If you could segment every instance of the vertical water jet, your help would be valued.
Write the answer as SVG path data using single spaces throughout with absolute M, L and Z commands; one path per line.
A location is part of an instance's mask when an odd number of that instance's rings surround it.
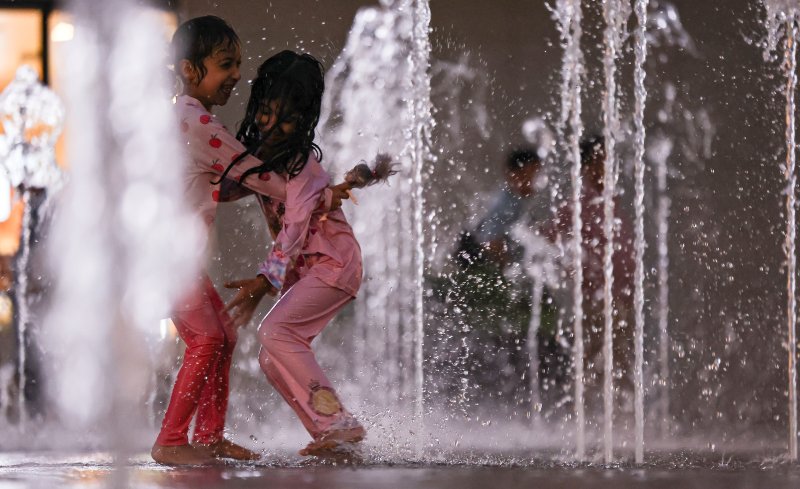
M 796 44 L 797 40 L 796 10 L 786 21 L 785 29 L 786 43 L 784 54 L 784 66 L 787 74 L 786 91 L 786 162 L 785 167 L 786 193 L 787 229 L 786 235 L 787 275 L 788 357 L 789 384 L 788 388 L 789 396 L 789 455 L 793 460 L 798 458 L 797 422 L 797 376 L 796 357 L 797 353 L 796 326 L 796 278 L 797 270 L 796 247 L 796 160 L 795 93 L 797 82 Z
M 634 77 L 635 99 L 634 117 L 635 135 L 635 197 L 635 281 L 634 303 L 635 315 L 634 351 L 635 357 L 634 373 L 635 419 L 635 463 L 642 463 L 644 455 L 644 409 L 643 352 L 644 318 L 643 312 L 644 300 L 644 206 L 645 140 L 644 111 L 647 94 L 645 86 L 645 72 L 644 65 L 647 53 L 646 25 L 648 0 L 636 0 L 635 11 L 637 22 L 634 41 L 635 63 Z
M 423 222 L 424 218 L 424 194 L 423 167 L 432 161 L 430 150 L 430 141 L 433 122 L 430 95 L 430 47 L 429 35 L 431 14 L 428 0 L 414 0 L 411 6 L 413 10 L 413 24 L 411 68 L 413 103 L 409 104 L 412 126 L 411 151 L 413 163 L 414 198 L 415 275 L 414 310 L 415 326 L 414 330 L 415 390 L 415 416 L 418 422 L 419 436 L 424 436 L 424 360 L 423 356 L 424 338 L 424 284 L 425 254 L 424 249 L 425 239 Z
M 798 29 L 797 22 L 800 15 L 800 3 L 796 0 L 765 0 L 767 36 L 765 60 L 769 60 L 771 52 L 778 52 L 778 46 L 782 29 L 784 38 L 782 66 L 786 82 L 784 87 L 785 105 L 785 133 L 786 159 L 784 164 L 786 227 L 784 250 L 786 256 L 787 290 L 788 410 L 788 427 L 789 431 L 788 456 L 795 461 L 798 457 L 797 380 L 797 311 L 796 296 L 797 290 L 796 209 L 797 205 L 796 190 L 796 115 L 795 92 L 797 85 L 797 62 L 796 58 Z
M 569 137 L 565 146 L 571 163 L 570 170 L 572 220 L 571 265 L 573 269 L 572 286 L 573 331 L 574 337 L 572 350 L 574 377 L 574 406 L 576 418 L 575 458 L 582 461 L 585 457 L 584 351 L 583 319 L 583 295 L 582 220 L 581 189 L 582 185 L 581 168 L 580 139 L 583 133 L 581 96 L 583 71 L 583 59 L 580 43 L 582 35 L 582 13 L 580 0 L 559 0 L 556 4 L 555 14 L 564 52 L 562 67 L 562 102 L 560 128 L 564 128 L 569 123 Z
M 617 93 L 617 59 L 620 55 L 625 31 L 625 26 L 631 7 L 625 0 L 606 0 L 603 4 L 603 16 L 605 21 L 603 62 L 605 79 L 605 88 L 602 107 L 604 125 L 605 153 L 603 192 L 604 212 L 603 225 L 605 244 L 603 259 L 604 283 L 603 402 L 603 451 L 605 463 L 613 462 L 613 337 L 614 320 L 613 273 L 615 202 L 618 165 L 616 150 L 616 140 L 620 132 L 620 120 Z

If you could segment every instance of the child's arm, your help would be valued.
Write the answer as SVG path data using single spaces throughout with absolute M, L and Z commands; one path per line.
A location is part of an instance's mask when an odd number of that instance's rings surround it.
M 300 174 L 292 179 L 287 185 L 287 194 L 286 209 L 283 218 L 283 226 L 276 240 L 272 251 L 267 259 L 259 268 L 259 274 L 264 275 L 276 289 L 281 290 L 285 282 L 287 271 L 293 261 L 300 253 L 304 246 L 309 233 L 313 233 L 317 231 L 310 228 L 311 217 L 314 211 L 326 205 L 320 201 L 320 195 L 324 189 L 320 189 L 318 183 L 313 180 L 311 167 L 313 163 L 309 162 Z
M 189 151 L 195 163 L 207 172 L 221 175 L 234 159 L 245 151 L 245 147 L 217 120 L 203 109 L 196 108 L 187 112 L 181 123 L 181 128 L 190 146 Z M 282 201 L 286 200 L 286 180 L 281 176 L 271 172 L 260 175 L 254 174 L 247 177 L 241 184 L 254 192 Z M 249 155 L 235 165 L 225 177 L 238 182 L 244 171 L 262 164 L 261 160 Z
M 203 109 L 196 109 L 183 118 L 181 125 L 182 129 L 188 136 L 188 144 L 192 145 L 191 152 L 196 164 L 202 167 L 204 171 L 221 175 L 230 163 L 246 149 L 221 123 Z M 282 202 L 286 201 L 286 181 L 284 177 L 273 172 L 249 175 L 241 184 L 247 189 Z M 249 155 L 239 161 L 227 174 L 225 178 L 237 183 L 243 174 L 251 168 L 261 165 L 263 161 Z M 322 211 L 327 212 L 340 208 L 342 200 L 348 197 L 342 192 L 327 188 L 320 199 Z M 244 195 L 240 194 L 229 195 L 220 189 L 220 201 L 231 201 Z
M 268 280 L 264 276 L 260 275 L 255 278 L 224 283 L 225 287 L 231 289 L 238 289 L 236 296 L 226 305 L 225 311 L 230 313 L 230 326 L 234 327 L 238 327 L 246 325 L 252 317 L 261 299 L 266 295 L 274 296 L 278 292 Z

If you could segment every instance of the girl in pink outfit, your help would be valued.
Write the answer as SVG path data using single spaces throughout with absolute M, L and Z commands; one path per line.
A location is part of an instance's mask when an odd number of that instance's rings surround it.
M 260 157 L 265 163 L 261 167 L 246 171 L 242 175 L 273 170 L 287 178 L 285 212 L 282 217 L 282 226 L 269 257 L 261 266 L 257 278 L 243 282 L 242 293 L 229 304 L 229 308 L 251 310 L 270 286 L 282 291 L 282 297 L 263 320 L 259 332 L 262 347 L 259 358 L 261 366 L 268 379 L 294 410 L 314 440 L 299 453 L 303 455 L 320 455 L 345 443 L 360 442 L 366 434 L 360 423 L 345 409 L 311 349 L 311 343 L 337 313 L 356 296 L 362 280 L 361 249 L 341 209 L 320 214 L 320 197 L 330 181 L 330 175 L 320 166 L 321 152 L 313 141 L 324 87 L 323 70 L 319 62 L 310 55 L 284 51 L 263 62 L 253 83 L 245 121 L 239 135 L 244 140 L 262 141 Z M 296 275 L 296 281 L 287 283 L 287 270 Z
M 222 301 L 203 269 L 173 308 L 173 320 L 186 348 L 160 432 L 151 452 L 154 461 L 169 465 L 210 463 L 216 455 L 244 459 L 257 458 L 256 454 L 223 438 L 228 395 L 228 381 L 233 351 L 237 340 L 237 330 L 229 325 Z M 241 77 L 239 70 L 241 59 L 238 36 L 224 20 L 209 16 L 188 20 L 177 29 L 172 42 L 175 58 L 175 71 L 183 86 L 183 94 L 178 97 L 175 108 L 186 149 L 184 189 L 190 206 L 210 229 L 213 223 L 218 202 L 224 200 L 219 187 L 211 183 L 225 169 L 219 164 L 244 151 L 244 147 L 209 113 L 214 105 L 224 105 Z M 277 198 L 285 198 L 285 181 L 276 174 L 269 180 L 249 179 L 246 184 L 256 184 L 261 191 Z M 193 445 L 189 444 L 188 431 L 192 418 L 196 416 Z M 251 166 L 262 163 L 250 161 Z
M 259 194 L 263 209 L 268 210 L 266 195 L 272 204 L 286 199 L 286 179 L 272 172 L 246 173 L 264 163 L 250 154 L 253 148 L 247 148 L 227 131 L 210 112 L 213 106 L 226 104 L 233 88 L 240 79 L 241 56 L 238 36 L 224 20 L 212 15 L 188 20 L 177 29 L 172 42 L 175 58 L 175 70 L 183 85 L 183 94 L 177 98 L 175 108 L 186 150 L 184 190 L 190 205 L 210 230 L 215 218 L 218 203 L 236 199 L 254 192 Z M 259 458 L 257 454 L 223 438 L 228 397 L 228 379 L 239 323 L 232 320 L 224 309 L 224 304 L 204 269 L 197 276 L 173 310 L 173 319 L 179 334 L 187 346 L 160 432 L 151 452 L 156 462 L 172 465 L 209 463 L 218 456 L 246 460 Z M 323 207 L 327 210 L 334 199 L 331 189 L 322 189 Z M 193 416 L 195 420 L 193 444 L 189 445 L 188 430 Z M 221 180 L 220 176 L 232 160 L 238 163 L 227 173 L 228 179 Z

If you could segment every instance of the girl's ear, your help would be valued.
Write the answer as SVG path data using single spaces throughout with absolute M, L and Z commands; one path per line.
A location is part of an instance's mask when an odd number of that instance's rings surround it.
M 180 62 L 177 70 L 180 77 L 181 77 L 185 84 L 192 86 L 197 85 L 199 77 L 196 69 L 188 59 L 182 59 Z

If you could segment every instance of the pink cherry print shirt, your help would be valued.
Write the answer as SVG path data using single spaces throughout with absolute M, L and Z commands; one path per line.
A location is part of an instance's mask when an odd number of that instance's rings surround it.
M 227 186 L 236 192 L 225 196 L 226 185 L 214 184 L 231 162 L 245 150 L 244 146 L 196 99 L 184 95 L 177 98 L 176 111 L 180 126 L 180 130 L 189 158 L 185 174 L 185 186 L 190 204 L 202 218 L 206 226 L 210 227 L 215 219 L 217 202 L 233 200 L 250 194 L 239 186 L 230 184 L 237 182 L 246 170 L 262 164 L 261 160 L 248 155 L 233 167 L 226 177 L 229 181 Z M 250 175 L 241 183 L 245 189 L 283 202 L 286 197 L 286 181 L 282 176 L 272 173 L 265 173 L 260 176 L 256 174 Z
M 286 186 L 286 201 L 282 228 L 269 256 L 259 269 L 259 273 L 264 274 L 277 289 L 281 290 L 286 282 L 287 270 L 295 270 L 302 276 L 310 275 L 333 287 L 340 289 L 355 297 L 362 281 L 362 264 L 360 247 L 342 210 L 338 209 L 324 214 L 319 211 L 322 206 L 320 197 L 330 184 L 331 177 L 312 154 L 300 174 L 290 179 Z

